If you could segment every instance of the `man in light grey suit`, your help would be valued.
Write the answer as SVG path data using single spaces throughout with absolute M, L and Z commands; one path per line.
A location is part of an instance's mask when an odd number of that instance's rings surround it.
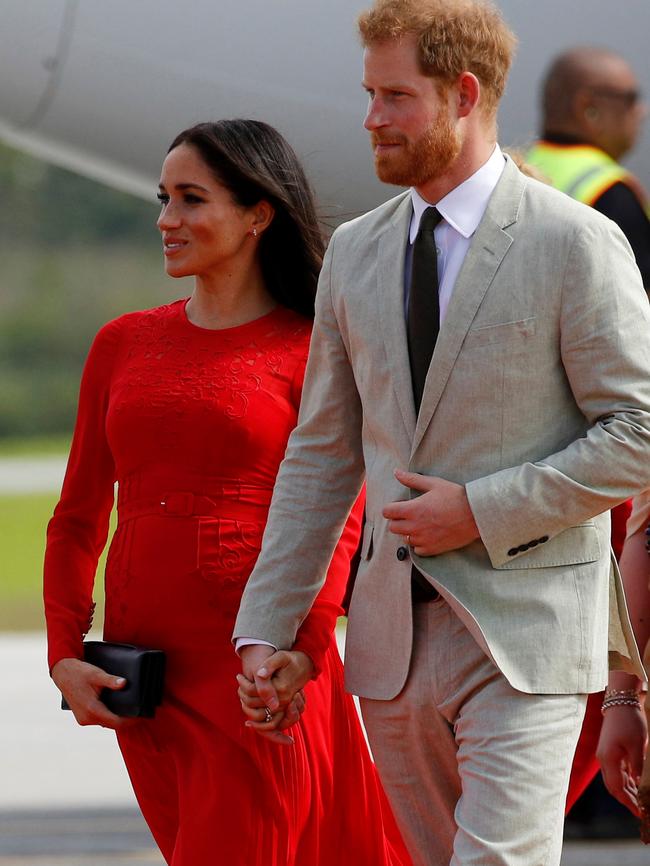
M 278 706 L 270 681 L 258 672 L 275 647 L 287 651 L 321 584 L 346 516 L 364 480 L 367 486 L 367 519 L 347 630 L 346 677 L 348 688 L 358 694 L 376 763 L 417 866 L 556 866 L 560 860 L 564 797 L 587 694 L 605 687 L 608 661 L 643 675 L 610 549 L 608 509 L 650 483 L 650 316 L 638 270 L 622 233 L 602 215 L 523 175 L 496 145 L 496 111 L 509 68 L 514 38 L 494 8 L 478 0 L 378 0 L 360 19 L 369 107 L 366 119 L 380 179 L 413 188 L 335 232 L 324 261 L 300 417 L 278 477 L 262 551 L 245 592 L 235 630 L 244 670 L 272 711 Z M 423 251 L 434 258 L 430 287 L 437 303 L 430 325 L 433 354 L 425 381 L 416 382 L 418 327 Z

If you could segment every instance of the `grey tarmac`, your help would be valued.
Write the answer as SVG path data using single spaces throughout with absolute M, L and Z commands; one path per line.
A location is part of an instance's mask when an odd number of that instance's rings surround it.
M 43 457 L 0 457 L 0 494 L 56 492 L 60 491 L 68 457 L 62 456 L 45 456 Z
M 145 864 L 164 866 L 164 862 L 157 850 L 137 810 L 90 809 L 86 810 L 40 810 L 0 814 L 0 866 L 138 866 Z M 566 843 L 561 866 L 647 866 L 650 859 L 638 841 L 612 843 Z

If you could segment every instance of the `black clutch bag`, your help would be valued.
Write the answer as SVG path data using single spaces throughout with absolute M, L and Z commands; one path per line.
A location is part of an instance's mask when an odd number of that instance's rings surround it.
M 119 716 L 152 718 L 155 714 L 155 709 L 162 701 L 166 655 L 163 651 L 144 648 L 127 644 L 97 641 L 85 641 L 84 645 L 84 660 L 114 676 L 125 677 L 126 683 L 121 690 L 104 689 L 100 694 L 100 698 L 110 711 Z M 71 709 L 63 697 L 61 709 Z

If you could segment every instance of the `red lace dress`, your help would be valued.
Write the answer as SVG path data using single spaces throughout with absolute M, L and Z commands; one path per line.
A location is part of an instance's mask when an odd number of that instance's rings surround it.
M 81 657 L 82 634 L 88 629 L 95 565 L 106 540 L 115 480 L 118 484 L 118 527 L 110 548 L 106 571 L 105 638 L 164 649 L 168 657 L 165 699 L 154 720 L 141 720 L 117 737 L 140 805 L 165 859 L 174 866 L 376 866 L 409 862 L 376 779 L 350 696 L 345 694 L 333 630 L 360 527 L 359 505 L 353 511 L 331 565 L 326 583 L 299 633 L 297 645 L 313 657 L 320 675 L 306 686 L 307 710 L 293 730 L 294 746 L 278 746 L 245 728 L 234 679 L 241 668 L 230 639 L 243 588 L 258 554 L 276 473 L 296 420 L 311 323 L 283 307 L 240 327 L 214 331 L 192 326 L 185 314 L 185 300 L 150 311 L 125 315 L 102 328 L 93 345 L 83 374 L 77 423 L 62 496 L 49 526 L 45 568 L 45 595 L 50 667 L 63 657 Z

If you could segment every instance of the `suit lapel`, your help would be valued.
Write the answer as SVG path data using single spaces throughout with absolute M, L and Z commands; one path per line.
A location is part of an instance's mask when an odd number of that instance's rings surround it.
M 438 337 L 425 385 L 421 406 L 413 439 L 412 454 L 417 449 L 437 407 L 466 335 L 485 295 L 504 257 L 513 241 L 513 237 L 504 230 L 515 222 L 525 183 L 524 178 L 509 159 L 472 241 L 453 290 L 446 316 Z
M 404 271 L 405 253 L 412 210 L 410 194 L 406 193 L 389 224 L 379 239 L 377 284 L 379 293 L 379 314 L 384 342 L 396 398 L 411 442 L 413 438 L 416 421 L 409 361 L 405 318 L 404 313 Z

